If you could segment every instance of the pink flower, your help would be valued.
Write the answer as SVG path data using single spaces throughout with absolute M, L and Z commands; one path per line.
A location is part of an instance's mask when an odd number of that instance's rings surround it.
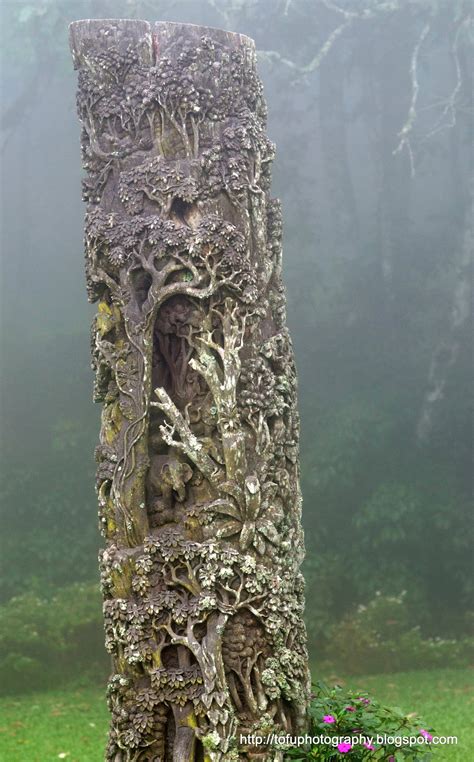
M 363 704 L 367 705 L 371 703 L 370 699 L 369 699 L 365 697 L 359 697 L 359 699 L 357 699 L 363 703 Z
M 336 720 L 334 716 L 329 714 L 323 716 L 323 722 L 327 724 L 331 724 L 335 723 Z
M 420 733 L 426 740 L 431 741 L 432 741 L 433 737 L 429 732 L 424 729 L 420 729 Z
M 375 747 L 373 745 L 368 742 L 364 742 L 363 744 L 365 748 L 367 748 L 369 750 L 375 750 Z
M 351 750 L 353 744 L 349 743 L 345 743 L 343 742 L 338 744 L 337 748 L 341 753 L 345 753 Z
M 352 706 L 346 706 L 345 709 L 345 711 L 354 712 L 356 711 L 356 708 Z

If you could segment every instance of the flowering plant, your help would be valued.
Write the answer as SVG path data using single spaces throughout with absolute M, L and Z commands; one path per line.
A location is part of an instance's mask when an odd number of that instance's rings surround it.
M 301 762 L 312 760 L 383 760 L 387 762 L 401 762 L 405 760 L 416 760 L 420 762 L 432 758 L 431 750 L 432 729 L 423 724 L 415 714 L 406 714 L 399 709 L 384 706 L 363 692 L 346 691 L 340 686 L 330 687 L 319 681 L 315 685 L 309 712 L 310 721 L 308 735 L 312 737 L 313 742 L 303 747 L 289 749 L 286 754 L 286 759 Z

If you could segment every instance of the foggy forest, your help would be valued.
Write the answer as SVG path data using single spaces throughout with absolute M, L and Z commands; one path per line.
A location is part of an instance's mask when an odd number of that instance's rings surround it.
M 80 18 L 125 18 L 191 23 L 239 32 L 253 38 L 268 111 L 267 134 L 276 147 L 271 194 L 281 200 L 283 217 L 283 278 L 297 370 L 304 538 L 305 615 L 312 680 L 369 689 L 381 700 L 424 715 L 426 726 L 461 738 L 456 749 L 438 749 L 433 758 L 464 761 L 470 733 L 468 664 L 472 657 L 472 408 L 471 281 L 474 235 L 473 118 L 473 4 L 468 0 L 4 0 L 0 1 L 1 144 L 1 359 L 0 700 L 5 708 L 5 760 L 103 760 L 108 719 L 104 696 L 111 659 L 105 650 L 97 556 L 103 542 L 98 527 L 94 451 L 99 437 L 100 407 L 92 403 L 90 328 L 96 309 L 87 303 L 84 272 L 84 206 L 81 200 L 80 126 L 76 114 L 76 78 L 68 46 L 68 23 Z M 33 702 L 66 723 L 77 712 L 84 729 L 45 731 L 30 710 Z M 70 732 L 84 738 L 75 747 Z

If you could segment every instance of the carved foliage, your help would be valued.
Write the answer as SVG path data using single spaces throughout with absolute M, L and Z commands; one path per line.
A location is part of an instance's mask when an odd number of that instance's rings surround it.
M 274 730 L 295 731 L 304 725 L 308 686 L 304 628 L 302 624 L 303 587 L 298 568 L 302 558 L 295 370 L 285 317 L 281 269 L 281 215 L 278 203 L 268 196 L 273 148 L 265 134 L 265 110 L 252 41 L 237 34 L 162 23 L 152 31 L 147 22 L 91 21 L 72 24 L 71 42 L 79 80 L 77 103 L 82 129 L 84 179 L 86 267 L 89 297 L 99 303 L 91 337 L 96 399 L 103 403 L 100 443 L 96 451 L 100 520 L 107 546 L 101 555 L 106 641 L 116 669 L 108 690 L 112 721 L 108 750 L 110 760 L 232 760 L 252 758 L 252 748 L 239 748 L 238 737 L 265 725 Z

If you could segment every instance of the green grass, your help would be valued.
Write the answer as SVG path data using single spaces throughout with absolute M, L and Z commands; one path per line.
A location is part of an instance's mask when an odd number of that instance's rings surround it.
M 74 690 L 54 691 L 23 696 L 4 698 L 0 699 L 0 762 L 47 762 L 64 758 L 67 762 L 103 762 L 108 724 L 108 711 L 105 703 L 104 692 L 96 688 Z M 61 753 L 68 755 L 60 758 Z
M 5 762 L 47 762 L 64 759 L 68 762 L 102 762 L 108 723 L 108 715 L 102 690 L 95 688 L 59 691 L 0 699 L 0 761 Z M 470 673 L 463 670 L 449 669 L 352 678 L 343 681 L 332 675 L 332 682 L 343 682 L 348 686 L 367 691 L 386 704 L 400 707 L 407 712 L 416 712 L 425 720 L 426 724 L 435 728 L 438 735 L 458 735 L 458 747 L 440 747 L 434 759 L 452 762 L 466 762 L 471 759 L 474 746 L 474 728 L 471 718 L 474 713 L 473 681 Z

